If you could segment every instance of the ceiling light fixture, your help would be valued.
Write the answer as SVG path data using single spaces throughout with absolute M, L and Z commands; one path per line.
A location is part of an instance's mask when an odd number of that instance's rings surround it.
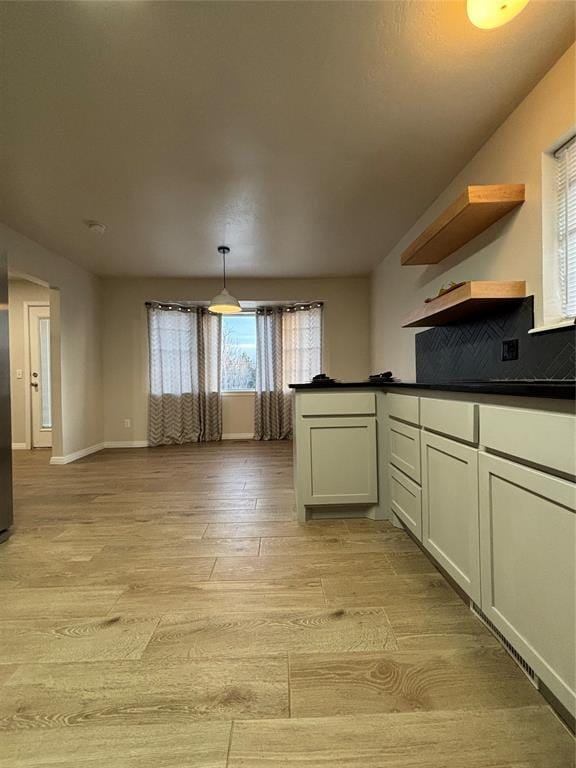
M 529 0 L 467 0 L 467 13 L 470 20 L 474 25 L 482 29 L 492 29 L 506 24 L 519 14 L 528 4 Z
M 223 262 L 223 287 L 221 292 L 212 299 L 209 306 L 209 310 L 214 313 L 221 314 L 236 314 L 242 311 L 239 301 L 235 297 L 231 296 L 226 287 L 226 255 L 230 252 L 230 248 L 226 246 L 219 246 L 217 250 L 222 254 Z

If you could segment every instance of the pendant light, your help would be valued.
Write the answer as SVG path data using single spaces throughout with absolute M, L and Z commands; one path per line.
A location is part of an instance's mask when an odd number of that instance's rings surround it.
M 222 254 L 223 262 L 223 287 L 221 292 L 212 299 L 208 308 L 211 312 L 219 314 L 236 314 L 242 311 L 239 301 L 229 293 L 226 287 L 226 255 L 230 252 L 230 248 L 226 246 L 219 246 L 217 250 Z
M 526 6 L 530 0 L 467 0 L 467 11 L 470 21 L 476 26 L 482 29 L 492 29 L 506 24 L 519 14 Z

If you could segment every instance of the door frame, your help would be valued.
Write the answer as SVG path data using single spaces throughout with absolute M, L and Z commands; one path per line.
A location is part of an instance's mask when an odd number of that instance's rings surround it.
M 24 342 L 24 367 L 23 374 L 25 381 L 28 385 L 25 398 L 25 429 L 26 433 L 25 450 L 32 450 L 32 421 L 31 406 L 30 383 L 31 374 L 30 355 L 30 333 L 29 310 L 32 307 L 47 307 L 51 311 L 51 306 L 50 302 L 33 301 L 23 301 L 23 308 L 24 316 L 23 320 Z M 52 365 L 51 367 L 51 379 L 52 377 Z

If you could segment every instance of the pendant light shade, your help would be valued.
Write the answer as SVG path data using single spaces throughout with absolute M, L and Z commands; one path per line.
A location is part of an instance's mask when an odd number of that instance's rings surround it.
M 242 311 L 239 301 L 229 293 L 226 287 L 226 254 L 230 253 L 230 248 L 226 246 L 218 246 L 218 252 L 222 254 L 223 260 L 223 287 L 220 293 L 213 298 L 208 308 L 211 312 L 219 314 L 236 314 Z
M 227 289 L 223 288 L 221 292 L 211 300 L 209 307 L 209 311 L 220 314 L 235 314 L 242 311 L 241 307 L 238 301 L 235 297 L 231 296 Z

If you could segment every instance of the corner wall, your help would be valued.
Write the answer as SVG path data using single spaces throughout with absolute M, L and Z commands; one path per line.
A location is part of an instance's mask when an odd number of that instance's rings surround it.
M 542 155 L 556 141 L 574 126 L 576 121 L 576 46 L 572 46 L 493 135 L 381 263 L 372 275 L 372 366 L 374 370 L 390 369 L 402 379 L 413 379 L 415 375 L 415 353 L 414 336 L 418 329 L 401 329 L 402 318 L 449 281 L 476 280 L 527 280 L 527 294 L 534 294 L 536 323 L 542 323 Z M 438 265 L 419 267 L 400 266 L 400 252 L 469 184 L 496 184 L 500 183 L 526 183 L 526 203 Z
M 61 398 L 59 402 L 54 402 L 57 392 L 53 392 L 53 406 L 55 416 L 62 410 L 62 436 L 54 435 L 54 452 L 65 457 L 101 444 L 103 440 L 102 413 L 102 361 L 100 328 L 101 320 L 101 282 L 99 278 L 0 223 L 0 249 L 7 251 L 9 272 L 40 279 L 54 289 L 59 289 L 59 298 L 61 370 Z M 59 304 L 51 300 L 51 308 L 56 304 L 56 312 Z

